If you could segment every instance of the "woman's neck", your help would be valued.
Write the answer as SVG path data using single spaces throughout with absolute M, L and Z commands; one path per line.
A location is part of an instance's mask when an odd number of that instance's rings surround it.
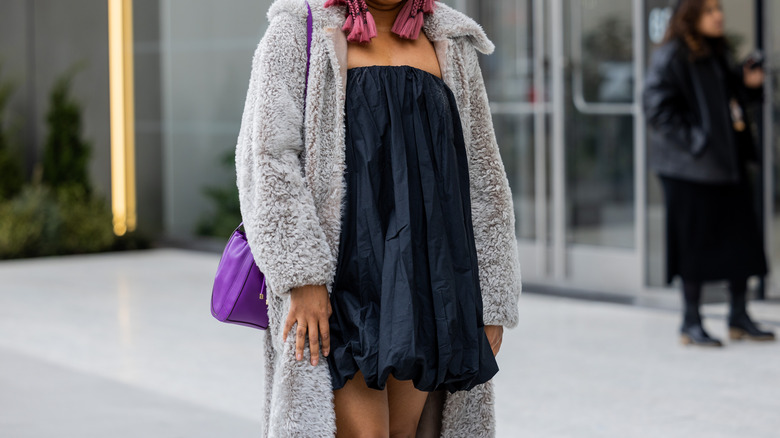
M 405 2 L 400 2 L 396 5 L 391 6 L 383 5 L 377 5 L 374 1 L 366 0 L 366 4 L 374 19 L 378 32 L 390 32 L 399 12 L 403 6 Z

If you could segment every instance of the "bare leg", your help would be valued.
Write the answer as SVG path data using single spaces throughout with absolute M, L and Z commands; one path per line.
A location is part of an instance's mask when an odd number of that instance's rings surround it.
M 386 387 L 389 407 L 389 425 L 391 438 L 413 437 L 415 436 L 418 424 L 429 393 L 416 389 L 411 380 L 399 381 L 391 375 L 388 378 Z
M 388 391 L 369 388 L 366 384 L 362 373 L 358 371 L 354 377 L 346 383 L 344 387 L 334 391 L 334 398 L 337 432 L 337 438 L 351 438 L 364 437 L 368 438 L 387 437 L 389 432 L 389 424 Z

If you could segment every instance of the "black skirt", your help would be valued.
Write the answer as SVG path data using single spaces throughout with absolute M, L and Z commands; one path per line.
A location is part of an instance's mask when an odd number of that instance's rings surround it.
M 492 378 L 498 367 L 484 330 L 476 250 L 472 226 L 468 166 L 462 129 L 454 96 L 443 80 L 432 74 L 409 66 L 371 66 L 348 69 L 347 78 L 346 125 L 346 204 L 343 215 L 337 268 L 331 298 L 333 313 L 330 319 L 331 353 L 328 357 L 333 389 L 339 389 L 360 370 L 369 388 L 383 389 L 390 374 L 398 380 L 411 380 L 417 389 L 427 391 L 446 389 L 450 392 L 469 389 Z
M 757 215 L 750 181 L 742 163 L 739 182 L 735 184 L 707 184 L 660 176 L 664 191 L 666 211 L 666 280 L 669 284 L 678 274 L 684 281 L 699 282 L 726 280 L 741 280 L 749 277 L 766 275 L 768 270 L 760 228 L 760 222 Z

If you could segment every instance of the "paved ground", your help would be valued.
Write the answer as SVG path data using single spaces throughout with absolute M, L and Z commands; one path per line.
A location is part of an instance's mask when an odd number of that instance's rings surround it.
M 169 437 L 260 436 L 261 344 L 263 332 L 217 323 L 209 314 L 210 285 L 220 255 L 172 249 L 0 262 L 0 437 Z M 521 326 L 507 332 L 498 358 L 501 370 L 497 376 L 498 437 L 780 437 L 780 344 L 732 343 L 720 351 L 683 347 L 676 342 L 677 314 L 673 312 L 526 294 L 521 299 Z M 754 314 L 771 326 L 780 328 L 780 303 L 750 303 Z M 707 324 L 713 334 L 725 337 L 724 304 L 706 305 Z

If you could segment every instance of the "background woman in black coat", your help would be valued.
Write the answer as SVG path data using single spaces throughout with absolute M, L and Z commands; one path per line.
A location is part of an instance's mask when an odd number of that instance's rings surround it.
M 667 215 L 667 283 L 679 275 L 683 282 L 684 316 L 680 331 L 682 343 L 722 347 L 721 341 L 710 336 L 704 329 L 699 311 L 702 283 L 709 281 L 728 280 L 732 299 L 728 323 L 730 339 L 774 340 L 774 334 L 758 328 L 748 315 L 746 308 L 747 279 L 751 276 L 764 276 L 768 269 L 746 163 L 757 159 L 756 147 L 744 109 L 749 101 L 761 101 L 764 71 L 751 60 L 733 70 L 730 66 L 724 30 L 724 15 L 719 0 L 680 0 L 671 19 L 665 41 L 653 54 L 644 89 L 644 109 L 650 129 L 649 160 L 651 169 L 657 173 L 663 185 Z

